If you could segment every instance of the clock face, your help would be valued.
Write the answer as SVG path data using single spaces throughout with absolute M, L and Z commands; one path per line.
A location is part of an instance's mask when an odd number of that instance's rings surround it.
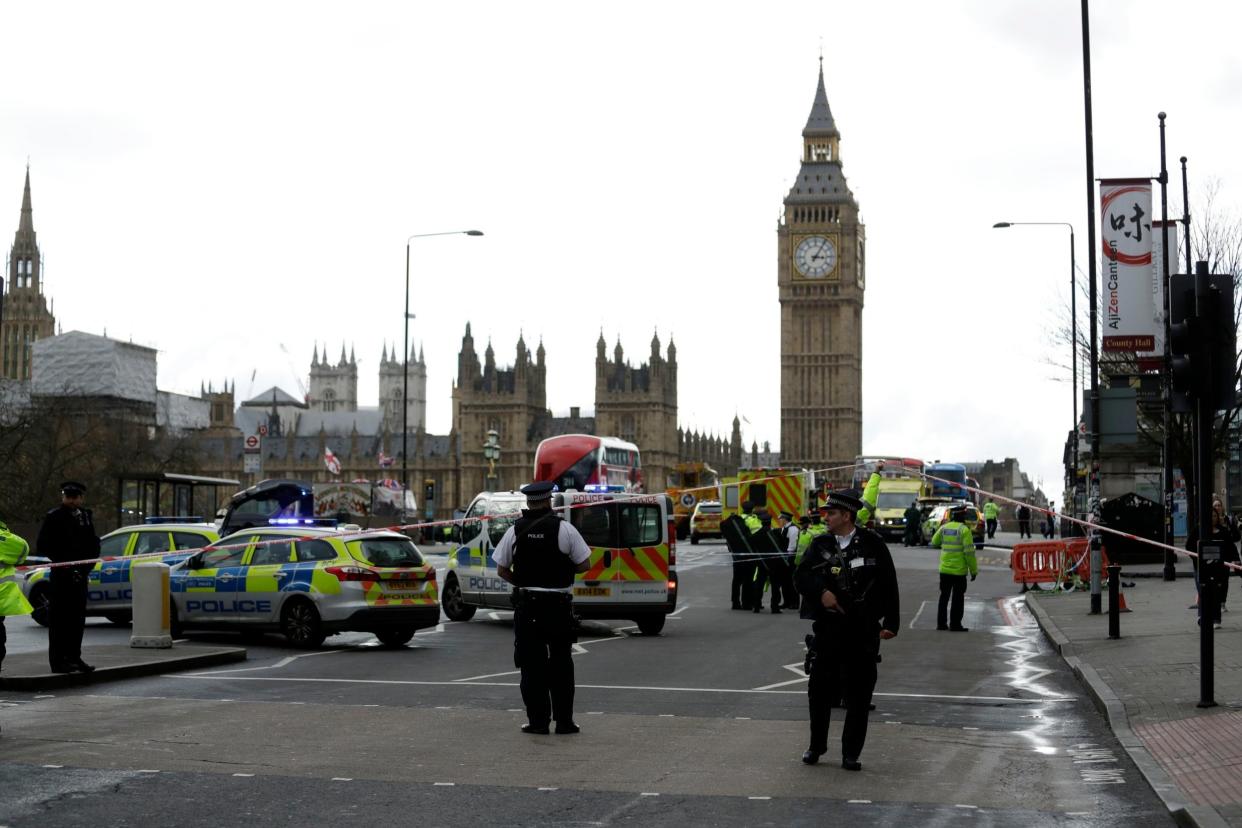
M 809 236 L 798 243 L 794 256 L 794 263 L 799 273 L 806 278 L 821 278 L 832 272 L 835 266 L 837 256 L 835 248 L 831 240 L 822 236 Z

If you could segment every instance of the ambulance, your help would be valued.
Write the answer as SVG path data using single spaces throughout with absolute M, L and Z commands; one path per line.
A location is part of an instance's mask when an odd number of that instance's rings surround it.
M 643 635 L 656 635 L 663 629 L 666 617 L 675 609 L 677 596 L 676 559 L 676 535 L 671 500 L 666 494 L 629 494 L 600 486 L 598 491 L 554 493 L 553 509 L 579 531 L 591 550 L 590 569 L 577 575 L 573 588 L 575 615 L 581 619 L 628 619 L 634 621 Z M 520 492 L 482 492 L 475 497 L 461 522 L 455 528 L 457 548 L 451 553 L 441 592 L 441 605 L 446 616 L 453 621 L 469 621 L 479 609 L 512 610 L 512 585 L 500 578 L 491 553 L 527 503 Z

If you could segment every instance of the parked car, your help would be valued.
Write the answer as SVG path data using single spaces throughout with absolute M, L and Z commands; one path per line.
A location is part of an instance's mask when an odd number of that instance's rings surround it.
M 942 503 L 934 506 L 923 522 L 921 532 L 921 543 L 928 546 L 937 529 L 944 523 L 948 522 L 950 513 L 955 509 L 961 508 L 965 509 L 965 514 L 962 518 L 962 522 L 970 528 L 975 542 L 976 549 L 983 549 L 985 537 L 985 522 L 982 516 L 982 512 L 973 505 L 959 501 L 950 503 Z
M 722 538 L 720 526 L 722 515 L 722 504 L 717 501 L 699 501 L 695 506 L 690 518 L 690 544 L 697 544 L 701 538 L 708 537 Z

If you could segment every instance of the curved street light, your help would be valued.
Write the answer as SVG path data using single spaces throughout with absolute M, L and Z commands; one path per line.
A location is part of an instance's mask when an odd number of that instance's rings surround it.
M 402 480 L 403 494 L 402 507 L 404 511 L 406 497 L 409 490 L 408 481 L 408 374 L 409 348 L 409 320 L 411 316 L 409 309 L 410 279 L 410 243 L 413 239 L 436 236 L 453 235 L 484 236 L 483 231 L 476 230 L 466 230 L 413 234 L 407 237 L 406 245 L 405 268 L 404 332 L 403 345 L 403 380 L 402 403 Z
M 1072 449 L 1073 476 L 1072 480 L 1073 516 L 1078 517 L 1078 433 L 1079 419 L 1078 412 L 1077 355 L 1078 351 L 1076 317 L 1076 273 L 1074 229 L 1070 222 L 1021 222 L 1001 221 L 994 224 L 992 229 L 1002 229 L 1020 226 L 1061 226 L 1069 229 L 1071 263 L 1071 349 L 1073 412 Z M 1094 342 L 1090 356 L 1093 364 L 1095 359 Z

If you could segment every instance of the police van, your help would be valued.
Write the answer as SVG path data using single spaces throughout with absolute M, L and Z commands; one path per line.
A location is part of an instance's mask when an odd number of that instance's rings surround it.
M 583 619 L 630 619 L 644 635 L 657 635 L 663 628 L 667 615 L 675 609 L 677 596 L 676 535 L 671 499 L 665 494 L 637 495 L 608 491 L 554 493 L 553 509 L 579 531 L 592 551 L 588 571 L 577 574 L 573 587 L 575 615 Z M 449 620 L 469 621 L 479 608 L 512 609 L 512 585 L 500 578 L 491 554 L 507 530 L 520 515 L 527 502 L 521 492 L 485 492 L 476 496 L 456 529 L 457 549 L 451 553 L 441 593 L 441 605 Z

